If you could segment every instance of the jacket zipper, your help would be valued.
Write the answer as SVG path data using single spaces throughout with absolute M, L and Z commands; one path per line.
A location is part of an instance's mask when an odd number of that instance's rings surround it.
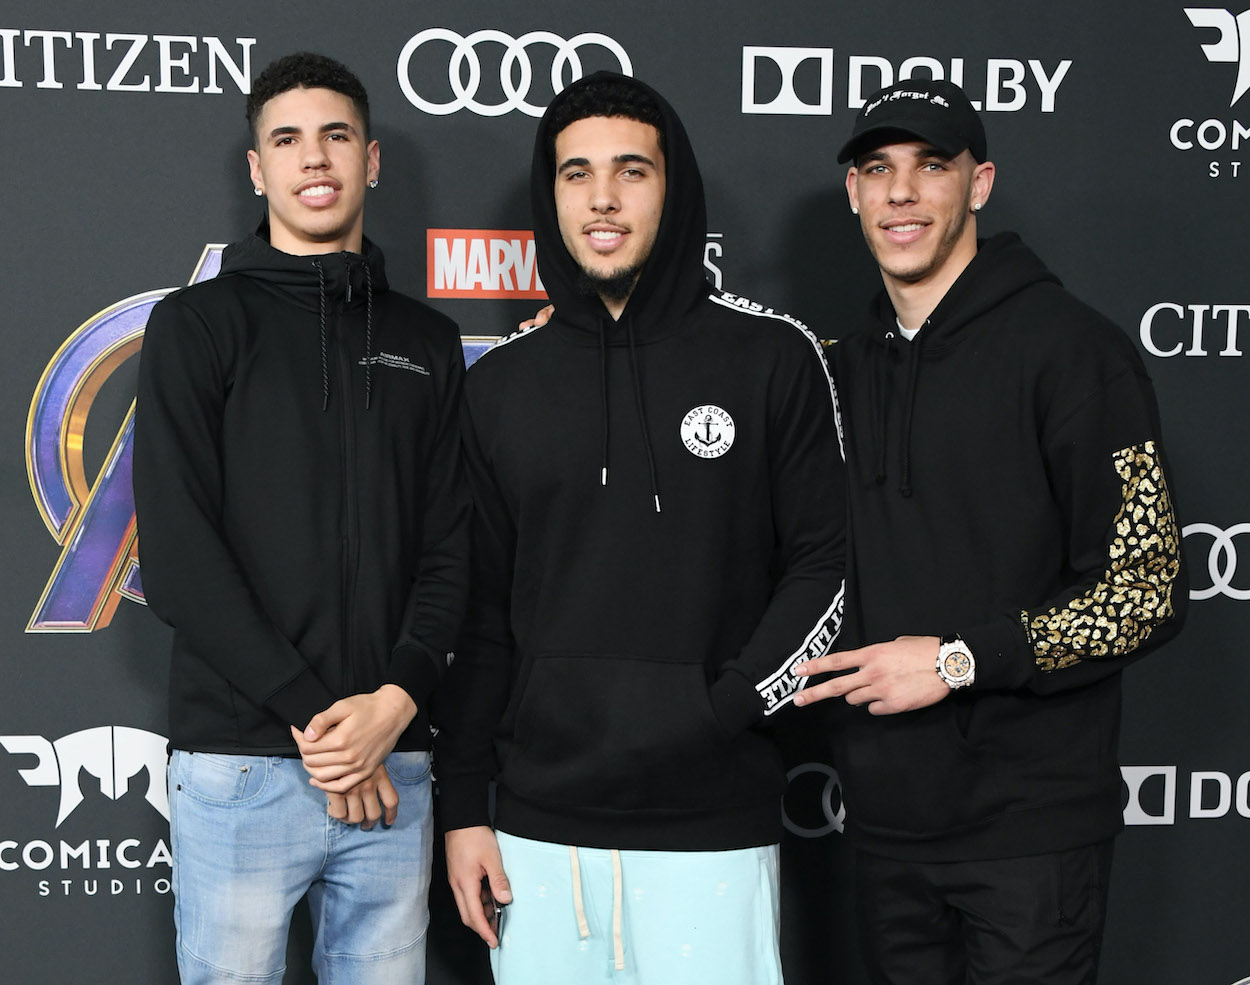
M 339 395 L 341 473 L 343 478 L 344 528 L 342 540 L 343 561 L 342 570 L 342 684 L 345 697 L 356 693 L 355 674 L 355 638 L 356 598 L 359 540 L 359 522 L 356 483 L 356 457 L 352 383 L 348 333 L 345 329 L 346 313 L 345 307 L 350 298 L 350 270 L 349 266 L 347 300 L 339 308 L 336 336 L 340 378 Z

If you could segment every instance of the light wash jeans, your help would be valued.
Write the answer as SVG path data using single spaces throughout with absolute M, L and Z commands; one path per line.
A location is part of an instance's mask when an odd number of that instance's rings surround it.
M 287 938 L 293 907 L 307 892 L 315 938 L 313 965 L 320 985 L 423 985 L 425 978 L 425 956 L 432 846 L 430 756 L 427 752 L 392 753 L 384 762 L 401 801 L 396 823 L 388 829 L 379 823 L 369 832 L 328 817 L 325 794 L 310 785 L 300 758 L 239 756 L 173 751 L 169 769 L 177 960 L 183 985 L 205 985 L 238 982 L 280 985 L 284 974 Z

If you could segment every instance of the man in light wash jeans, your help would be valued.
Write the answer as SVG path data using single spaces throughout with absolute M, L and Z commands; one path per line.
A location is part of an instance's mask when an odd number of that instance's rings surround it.
M 364 198 L 379 176 L 378 144 L 370 139 L 366 90 L 345 67 L 323 56 L 302 53 L 277 60 L 256 78 L 248 101 L 250 182 L 269 207 L 257 234 L 226 248 L 220 276 L 169 296 L 154 309 L 145 337 L 138 393 L 135 482 L 145 592 L 153 611 L 172 627 L 170 795 L 178 960 L 183 983 L 281 983 L 292 907 L 307 894 L 316 937 L 312 964 L 320 980 L 341 985 L 418 985 L 423 982 L 431 854 L 430 732 L 425 699 L 449 663 L 467 591 L 467 501 L 459 464 L 458 419 L 463 361 L 457 326 L 418 302 L 389 290 L 381 252 L 363 236 Z

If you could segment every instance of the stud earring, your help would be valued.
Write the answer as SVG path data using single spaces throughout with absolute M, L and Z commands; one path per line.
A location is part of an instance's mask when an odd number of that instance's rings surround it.
M 852 215 L 857 215 L 860 213 L 859 212 L 858 208 L 853 206 L 851 210 Z
M 973 204 L 973 210 L 979 212 L 982 208 L 982 203 L 978 202 Z
M 369 188 L 373 189 L 377 188 L 379 184 L 379 180 L 375 178 L 369 182 Z
M 261 188 L 257 187 L 254 187 L 254 195 L 258 197 L 263 196 L 263 192 Z

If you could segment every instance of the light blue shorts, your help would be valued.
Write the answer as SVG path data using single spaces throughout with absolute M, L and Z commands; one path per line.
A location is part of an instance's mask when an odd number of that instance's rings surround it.
M 778 846 L 703 852 L 636 851 L 575 848 L 496 833 L 514 900 L 506 909 L 500 947 L 490 954 L 496 985 L 780 985 Z
M 315 936 L 313 966 L 319 981 L 345 985 L 419 985 L 423 982 L 432 844 L 429 752 L 394 752 L 384 761 L 400 800 L 396 825 L 366 831 L 327 816 L 325 794 L 309 785 L 307 772 L 299 758 L 224 755 L 173 751 L 169 772 L 177 956 L 182 985 L 221 985 L 232 982 L 279 985 L 283 981 L 288 930 L 293 907 L 307 893 Z

